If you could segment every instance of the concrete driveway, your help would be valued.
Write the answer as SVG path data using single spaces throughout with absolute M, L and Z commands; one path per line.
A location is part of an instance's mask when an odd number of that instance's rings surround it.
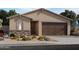
M 51 40 L 55 40 L 58 41 L 53 43 L 57 44 L 79 44 L 79 36 L 47 36 L 50 37 Z

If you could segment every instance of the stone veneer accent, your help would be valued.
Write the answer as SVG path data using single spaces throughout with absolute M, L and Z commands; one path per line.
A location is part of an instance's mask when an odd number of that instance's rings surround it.
M 14 33 L 18 34 L 19 35 L 31 35 L 31 32 L 28 30 L 11 30 L 9 34 Z

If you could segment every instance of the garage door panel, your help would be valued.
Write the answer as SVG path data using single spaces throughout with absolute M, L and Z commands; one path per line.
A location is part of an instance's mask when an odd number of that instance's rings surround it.
M 43 35 L 66 35 L 67 31 L 67 28 L 66 23 L 53 23 L 45 22 L 43 23 L 42 24 L 42 31 Z

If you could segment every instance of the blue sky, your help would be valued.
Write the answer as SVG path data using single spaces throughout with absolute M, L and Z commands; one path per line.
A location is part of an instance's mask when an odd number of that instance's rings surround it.
M 65 9 L 74 11 L 75 13 L 79 14 L 79 8 L 45 8 L 55 13 L 59 13 L 58 14 L 64 11 Z M 40 9 L 38 8 L 0 8 L 0 9 L 4 9 L 4 10 L 8 11 L 12 9 L 16 10 L 16 12 L 22 14 L 36 9 Z

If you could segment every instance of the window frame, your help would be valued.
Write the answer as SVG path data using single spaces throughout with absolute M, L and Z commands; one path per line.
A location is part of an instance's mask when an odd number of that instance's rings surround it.
M 21 19 L 19 19 L 19 21 L 18 19 L 16 23 L 18 24 L 16 24 L 17 30 L 22 30 L 22 24 L 23 26 L 22 22 L 23 23 Z

